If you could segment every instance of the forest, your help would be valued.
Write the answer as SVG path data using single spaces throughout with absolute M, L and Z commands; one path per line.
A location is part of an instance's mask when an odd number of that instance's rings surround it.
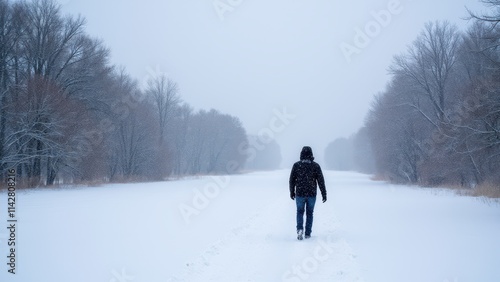
M 181 98 L 180 88 L 175 81 L 160 73 L 149 74 L 145 88 L 122 68 L 110 64 L 110 52 L 102 41 L 93 38 L 85 32 L 86 19 L 62 14 L 60 5 L 52 0 L 14 1 L 0 0 L 0 175 L 5 176 L 7 169 L 15 168 L 20 186 L 32 187 L 65 183 L 108 182 L 138 180 L 160 180 L 174 176 L 240 172 L 249 157 L 249 139 L 243 126 L 238 118 L 215 110 L 195 110 Z M 259 168 L 259 158 L 268 153 L 252 150 L 251 168 Z M 279 155 L 279 147 L 272 152 Z
M 486 0 L 482 1 L 490 13 L 482 14 L 466 11 L 470 14 L 468 28 L 463 31 L 446 21 L 428 22 L 417 37 L 404 53 L 395 56 L 389 70 L 391 78 L 385 90 L 377 95 L 366 118 L 364 127 L 352 137 L 335 140 L 326 150 L 327 162 L 330 168 L 352 169 L 376 174 L 377 178 L 399 183 L 417 184 L 425 186 L 448 186 L 472 188 L 481 185 L 494 187 L 499 191 L 500 175 L 500 80 L 500 0 Z

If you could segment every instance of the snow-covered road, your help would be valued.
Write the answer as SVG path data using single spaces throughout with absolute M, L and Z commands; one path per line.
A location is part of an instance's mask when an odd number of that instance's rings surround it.
M 295 204 L 288 197 L 288 171 L 273 171 L 231 176 L 210 177 L 146 184 L 116 184 L 90 188 L 71 188 L 60 190 L 19 191 L 17 196 L 16 275 L 7 273 L 7 227 L 0 229 L 0 253 L 4 262 L 0 266 L 0 281 L 100 281 L 104 282 L 205 281 L 422 281 L 430 282 L 500 281 L 500 270 L 497 266 L 500 259 L 500 205 L 466 197 L 457 196 L 448 191 L 397 186 L 370 180 L 368 176 L 353 173 L 324 171 L 330 200 L 324 204 L 318 201 L 316 205 L 312 239 L 297 241 L 295 234 Z M 6 193 L 0 193 L 0 224 L 7 226 Z

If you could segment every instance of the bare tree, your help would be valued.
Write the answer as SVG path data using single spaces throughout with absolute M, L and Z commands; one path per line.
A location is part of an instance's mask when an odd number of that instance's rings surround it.
M 497 167 L 500 163 L 500 103 L 498 92 L 500 70 L 498 44 L 500 37 L 496 24 L 478 19 L 464 35 L 447 23 L 428 24 L 405 55 L 397 56 L 391 69 L 392 79 L 387 89 L 375 102 L 366 122 L 376 162 L 378 174 L 394 181 L 410 182 L 431 185 L 453 184 L 472 187 L 487 181 L 499 182 L 500 178 Z
M 482 14 L 480 15 L 476 13 L 467 8 L 468 13 L 469 11 L 470 18 L 490 23 L 495 27 L 497 26 L 500 21 L 500 0 L 479 0 L 485 5 L 493 10 L 493 14 Z
M 83 141 L 80 133 L 75 129 L 82 129 L 90 124 L 87 118 L 87 112 L 75 101 L 68 98 L 57 84 L 38 76 L 36 76 L 27 82 L 27 86 L 17 93 L 18 99 L 13 103 L 9 115 L 13 117 L 12 130 L 6 139 L 6 146 L 14 153 L 3 159 L 14 166 L 19 165 L 31 185 L 45 184 L 49 185 L 53 184 L 60 168 L 68 165 L 68 160 L 75 154 L 81 153 L 78 149 Z M 42 175 L 46 176 L 45 180 L 40 179 Z
M 12 75 L 10 67 L 11 61 L 14 56 L 15 47 L 19 42 L 21 35 L 22 25 L 20 24 L 19 17 L 20 10 L 16 7 L 20 5 L 13 6 L 7 1 L 1 0 L 0 3 L 0 161 L 0 179 L 2 179 L 6 164 L 4 160 L 7 156 L 8 152 L 5 146 L 5 139 L 8 131 L 7 124 L 8 117 L 7 116 L 8 101 L 9 95 L 9 88 L 12 84 Z
M 242 168 L 246 159 L 246 155 L 239 153 L 239 147 L 243 144 L 248 143 L 246 133 L 238 119 L 229 115 L 222 114 L 215 110 L 205 111 L 202 110 L 191 117 L 186 142 L 188 147 L 186 150 L 187 154 L 186 158 L 189 164 L 189 174 L 210 173 L 234 173 Z M 232 164 L 237 164 L 238 168 L 234 172 L 227 168 Z
M 25 180 L 29 186 L 50 185 L 61 181 L 68 182 L 127 179 L 161 179 L 173 172 L 179 175 L 187 173 L 227 173 L 227 165 L 234 162 L 242 165 L 245 155 L 239 154 L 238 145 L 246 140 L 245 131 L 237 118 L 214 111 L 193 114 L 192 108 L 186 104 L 181 105 L 177 84 L 163 76 L 149 82 L 147 93 L 151 99 L 146 99 L 134 80 L 124 72 L 109 64 L 109 50 L 103 46 L 102 42 L 91 38 L 85 34 L 85 20 L 80 17 L 63 16 L 59 5 L 55 0 L 11 1 L 0 0 L 0 175 L 8 167 L 17 166 L 19 178 Z
M 156 106 L 160 131 L 160 146 L 164 145 L 164 140 L 167 133 L 167 128 L 175 112 L 175 108 L 178 107 L 181 100 L 179 94 L 178 85 L 173 80 L 169 79 L 164 75 L 158 77 L 148 81 L 148 87 L 146 92 L 152 99 L 155 106 Z
M 6 49 L 1 51 L 7 59 L 1 61 L 3 93 L 9 93 L 9 100 L 6 100 L 4 95 L 0 96 L 2 113 L 0 138 L 2 151 L 9 150 L 12 155 L 4 159 L 19 165 L 19 174 L 32 180 L 32 185 L 53 183 L 60 168 L 68 165 L 67 160 L 71 155 L 64 145 L 69 140 L 82 140 L 79 131 L 65 137 L 61 138 L 67 132 L 68 120 L 72 122 L 84 120 L 76 118 L 72 120 L 61 106 L 74 109 L 78 108 L 69 105 L 80 104 L 81 110 L 75 112 L 86 112 L 96 100 L 86 95 L 93 92 L 94 79 L 107 72 L 107 50 L 101 46 L 100 42 L 89 39 L 84 33 L 84 22 L 83 18 L 61 17 L 59 5 L 51 0 L 29 2 L 21 2 L 12 6 L 11 10 L 10 25 L 17 27 L 16 32 L 12 32 L 8 44 L 1 44 Z M 20 140 L 27 138 L 26 142 L 5 142 L 5 120 L 8 115 L 5 109 L 6 104 L 19 106 L 13 109 L 9 138 Z M 31 157 L 22 157 L 28 153 Z
M 407 54 L 395 57 L 394 64 L 390 71 L 394 74 L 408 77 L 414 86 L 420 88 L 422 95 L 432 104 L 432 111 L 430 113 L 423 109 L 416 103 L 408 104 L 416 109 L 431 123 L 437 128 L 439 128 L 439 123 L 445 119 L 447 107 L 447 90 L 456 60 L 461 37 L 456 27 L 451 25 L 447 22 L 427 23 L 424 31 L 419 36 L 408 50 Z
M 156 162 L 156 141 L 157 135 L 155 134 L 154 127 L 150 122 L 154 119 L 151 115 L 151 105 L 143 102 L 124 119 L 118 122 L 113 154 L 114 156 L 112 165 L 116 167 L 114 177 L 124 178 L 129 180 L 134 178 L 147 179 L 151 177 L 158 176 L 156 170 L 158 167 Z
M 404 77 L 395 75 L 393 79 L 392 83 L 388 85 L 387 90 L 376 99 L 366 121 L 366 125 L 370 139 L 376 164 L 378 174 L 383 177 L 398 182 L 405 182 L 416 183 L 421 180 L 420 165 L 425 156 L 425 151 L 422 147 L 423 142 L 429 134 L 431 126 L 422 116 L 421 113 L 408 105 L 412 99 L 412 89 L 408 84 L 408 80 Z
M 456 153 L 462 155 L 470 167 L 469 171 L 474 173 L 464 181 L 470 186 L 485 181 L 498 173 L 492 167 L 498 165 L 500 161 L 500 115 L 500 101 L 498 93 L 500 70 L 500 54 L 496 48 L 490 46 L 498 45 L 500 34 L 496 31 L 491 29 L 488 23 L 478 20 L 469 29 L 462 44 L 460 60 L 462 61 L 462 68 L 466 79 L 462 79 L 461 87 L 458 91 L 462 103 L 454 110 L 455 116 L 446 124 L 454 146 L 450 148 Z
M 188 138 L 190 131 L 191 124 L 193 123 L 192 119 L 193 115 L 193 110 L 188 104 L 183 104 L 177 108 L 172 123 L 172 129 L 169 138 L 172 150 L 171 151 L 171 160 L 173 164 L 173 174 L 180 176 L 188 174 L 189 168 L 189 153 Z

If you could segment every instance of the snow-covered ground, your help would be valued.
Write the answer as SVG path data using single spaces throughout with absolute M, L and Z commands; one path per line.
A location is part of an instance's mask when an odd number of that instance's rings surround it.
M 0 229 L 0 281 L 83 281 L 87 282 L 222 281 L 399 281 L 452 282 L 475 281 L 500 281 L 500 205 L 454 194 L 448 191 L 397 186 L 370 180 L 368 176 L 352 173 L 324 171 L 330 199 L 324 204 L 317 200 L 312 239 L 297 241 L 295 234 L 295 206 L 288 196 L 288 171 L 253 173 L 235 176 L 206 177 L 158 183 L 105 185 L 101 187 L 17 191 L 16 275 L 8 273 L 7 194 L 0 193 L 0 226 L 5 226 Z

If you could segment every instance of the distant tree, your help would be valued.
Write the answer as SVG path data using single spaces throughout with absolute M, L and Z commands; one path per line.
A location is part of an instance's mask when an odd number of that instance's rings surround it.
M 193 109 L 187 104 L 183 104 L 176 108 L 171 127 L 169 138 L 171 146 L 171 150 L 170 152 L 173 170 L 172 174 L 179 176 L 185 175 L 189 173 L 189 163 L 190 148 L 188 144 L 193 115 Z
M 152 123 L 154 119 L 151 113 L 152 105 L 142 102 L 125 118 L 118 123 L 114 152 L 115 158 L 111 165 L 115 166 L 113 177 L 128 179 L 142 179 L 161 178 L 163 171 L 158 171 L 158 163 L 156 152 L 157 146 L 156 139 L 158 135 L 154 128 L 156 125 Z
M 113 92 L 118 98 L 111 107 L 111 120 L 113 124 L 113 130 L 109 132 L 109 154 L 110 158 L 109 165 L 109 176 L 111 180 L 121 179 L 125 180 L 138 179 L 160 179 L 165 176 L 164 166 L 167 160 L 162 159 L 163 155 L 158 153 L 159 128 L 156 117 L 154 113 L 155 106 L 146 99 L 136 99 L 131 97 L 140 97 L 143 95 L 138 87 L 137 82 L 129 76 L 123 70 L 115 75 L 115 85 Z M 127 101 L 125 104 L 121 101 Z
M 187 136 L 187 159 L 189 163 L 189 170 L 190 174 L 209 173 L 209 174 L 218 173 L 233 173 L 238 171 L 243 167 L 245 160 L 245 156 L 240 153 L 238 148 L 241 144 L 248 143 L 246 133 L 239 120 L 233 116 L 222 114 L 215 110 L 205 111 L 202 110 L 190 118 L 190 124 Z M 237 164 L 238 169 L 235 171 L 230 171 L 233 169 L 228 169 L 228 165 Z
M 326 167 L 331 170 L 348 171 L 356 171 L 364 173 L 374 173 L 375 167 L 369 131 L 365 126 L 353 135 L 348 138 L 339 138 L 330 143 L 325 150 L 325 155 Z
M 279 168 L 282 160 L 281 149 L 278 143 L 274 140 L 263 146 L 263 148 L 254 148 L 249 145 L 259 141 L 259 137 L 254 135 L 248 136 L 249 143 L 243 148 L 247 150 L 248 158 L 246 161 L 245 168 L 249 170 L 274 170 Z
M 164 74 L 158 77 L 148 81 L 148 87 L 146 92 L 151 98 L 155 106 L 158 117 L 160 133 L 160 145 L 164 145 L 163 144 L 167 131 L 167 127 L 173 116 L 175 112 L 176 107 L 178 107 L 181 100 L 179 94 L 179 90 L 176 82 L 172 80 L 167 78 Z
M 364 173 L 373 174 L 375 171 L 375 165 L 374 161 L 372 145 L 370 141 L 369 133 L 368 128 L 363 127 L 352 137 L 353 151 L 353 158 L 354 166 L 355 170 Z
M 344 138 L 340 138 L 335 140 L 328 145 L 326 149 L 325 154 L 326 167 L 332 170 L 345 171 L 354 170 L 353 147 L 351 140 Z

